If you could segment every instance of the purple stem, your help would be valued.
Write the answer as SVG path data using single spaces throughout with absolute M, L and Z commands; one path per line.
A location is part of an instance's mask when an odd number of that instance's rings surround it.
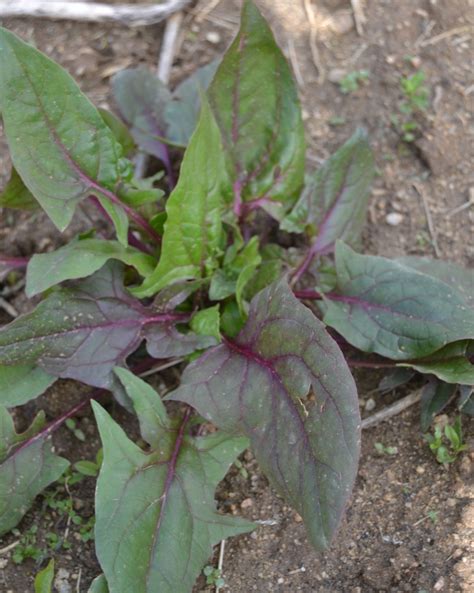
M 149 254 L 153 254 L 153 250 L 147 246 L 134 235 L 132 231 L 128 231 L 128 240 L 130 244 L 138 249 L 143 252 Z M 106 218 L 110 221 L 112 221 L 111 217 L 104 208 L 96 196 L 91 195 L 90 198 L 91 200 L 102 214 Z M 159 240 L 158 242 L 161 242 L 161 237 L 156 234 Z M 127 211 L 125 207 L 123 208 Z
M 31 445 L 42 438 L 49 436 L 53 432 L 57 430 L 64 422 L 75 415 L 89 403 L 91 399 L 97 398 L 102 396 L 108 391 L 101 389 L 93 389 L 86 397 L 86 398 L 65 412 L 46 426 L 35 435 L 24 442 L 12 453 L 15 455 L 23 449 Z
M 0 265 L 2 264 L 12 269 L 21 269 L 26 268 L 29 262 L 29 257 L 17 257 L 4 255 L 0 254 Z

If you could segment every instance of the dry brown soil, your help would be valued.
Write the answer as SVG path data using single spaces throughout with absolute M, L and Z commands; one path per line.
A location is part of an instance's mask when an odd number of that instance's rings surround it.
M 272 23 L 282 47 L 293 55 L 293 66 L 299 71 L 300 89 L 309 146 L 309 167 L 316 167 L 361 124 L 369 130 L 379 170 L 374 186 L 365 241 L 366 251 L 383 255 L 420 254 L 434 255 L 434 239 L 441 257 L 470 266 L 474 264 L 474 207 L 455 210 L 474 198 L 472 121 L 474 89 L 472 76 L 473 50 L 468 24 L 474 8 L 472 0 L 367 0 L 363 3 L 366 19 L 362 36 L 354 30 L 349 0 L 317 0 L 313 2 L 319 61 L 326 80 L 321 82 L 309 49 L 309 24 L 302 0 L 256 0 Z M 234 469 L 219 490 L 220 508 L 256 519 L 272 520 L 275 525 L 259 527 L 253 534 L 227 541 L 224 566 L 227 591 L 234 593 L 289 593 L 474 592 L 472 452 L 446 469 L 437 464 L 420 435 L 418 411 L 415 407 L 387 423 L 365 432 L 359 476 L 348 512 L 330 551 L 317 555 L 308 545 L 300 519 L 270 489 L 249 452 L 244 455 L 247 478 Z M 10 20 L 2 23 L 67 67 L 96 105 L 113 107 L 109 89 L 110 75 L 127 66 L 156 65 L 163 28 L 159 26 L 129 30 L 122 27 L 33 20 Z M 237 27 L 239 0 L 223 0 L 201 20 L 207 0 L 187 15 L 172 73 L 174 83 L 224 50 Z M 16 217 L 3 211 L 0 227 L 0 251 L 15 255 L 45 250 L 64 241 L 42 215 Z M 417 67 L 425 71 L 430 92 L 430 108 L 416 118 L 422 129 L 418 140 L 411 148 L 403 144 L 391 121 L 401 102 L 400 78 L 413 73 Z M 93 577 L 99 573 L 92 542 L 82 543 L 74 526 L 69 527 L 70 550 L 54 553 L 61 576 L 57 591 L 85 593 Z M 17 567 L 8 552 L 0 551 L 0 593 L 25 593 L 33 591 L 32 579 L 38 567 L 30 560 Z M 26 422 L 37 407 L 45 408 L 50 418 L 79 399 L 85 390 L 68 382 L 58 382 L 47 395 L 18 413 L 19 422 Z M 78 422 L 90 440 L 82 445 L 64 428 L 56 438 L 56 450 L 72 460 L 92 458 L 100 443 L 88 412 Z M 44 507 L 41 497 L 19 527 L 21 532 L 38 523 L 40 548 L 47 530 L 65 534 L 67 522 Z M 87 519 L 93 512 L 94 481 L 89 479 L 70 489 L 78 513 Z M 364 68 L 371 76 L 357 91 L 343 96 L 336 81 L 345 73 Z M 368 394 L 380 377 L 364 374 L 358 377 L 363 414 Z M 0 136 L 0 179 L 4 180 L 10 167 L 6 148 Z M 397 447 L 397 455 L 378 455 L 374 442 Z M 375 397 L 377 410 L 404 393 L 400 392 Z M 32 305 L 19 295 L 11 302 L 22 312 Z M 117 408 L 114 413 L 134 432 L 134 422 Z M 386 216 L 399 212 L 399 225 L 389 226 Z M 0 550 L 18 539 L 10 534 L 0 541 Z M 178 379 L 171 372 L 162 379 L 169 385 Z M 431 212 L 433 233 L 427 227 L 426 208 Z M 200 579 L 195 592 L 209 591 Z M 67 234 L 72 234 L 84 223 L 79 220 Z

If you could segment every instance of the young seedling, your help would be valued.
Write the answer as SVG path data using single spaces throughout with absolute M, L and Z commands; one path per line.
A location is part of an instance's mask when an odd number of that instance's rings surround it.
M 435 426 L 434 433 L 426 435 L 425 438 L 428 443 L 431 450 L 435 455 L 438 462 L 444 465 L 448 465 L 454 462 L 462 451 L 468 450 L 468 446 L 463 442 L 461 420 L 459 415 L 452 425 L 448 424 L 443 429 L 438 425 Z
M 90 592 L 130 593 L 130 587 L 144 593 L 189 593 L 219 542 L 257 528 L 255 523 L 216 511 L 215 489 L 242 452 L 249 447 L 272 486 L 301 517 L 315 550 L 328 548 L 347 505 L 357 471 L 361 424 L 357 392 L 350 365 L 426 374 L 451 387 L 462 412 L 472 410 L 474 311 L 472 303 L 472 271 L 416 258 L 396 260 L 358 253 L 375 167 L 366 132 L 360 129 L 316 171 L 305 171 L 306 147 L 300 104 L 291 71 L 265 20 L 250 0 L 244 0 L 239 33 L 219 63 L 210 64 L 170 91 L 150 72 L 143 69 L 120 72 L 112 83 L 121 118 L 95 108 L 64 69 L 8 31 L 0 28 L 0 111 L 14 169 L 0 200 L 2 208 L 42 208 L 60 231 L 65 230 L 81 207 L 94 208 L 99 221 L 58 250 L 20 259 L 0 255 L 0 276 L 26 271 L 26 295 L 40 300 L 35 308 L 0 329 L 0 535 L 14 529 L 41 491 L 60 479 L 57 489 L 44 495 L 47 506 L 86 540 L 95 535 L 95 550 L 103 575 L 93 581 Z M 59 378 L 82 382 L 92 388 L 78 403 L 48 423 L 41 412 L 24 433 L 17 433 L 10 410 L 41 395 Z M 51 437 L 65 422 L 74 438 L 88 441 L 75 419 L 91 405 L 103 445 L 103 457 L 70 465 L 52 449 Z M 75 482 L 97 478 L 94 518 L 81 518 L 68 490 Z M 140 438 L 135 443 L 107 410 L 107 392 L 138 419 Z M 161 396 L 138 376 L 179 364 L 183 373 Z M 156 157 L 151 177 L 135 179 L 132 159 L 138 150 Z M 463 449 L 460 427 L 445 434 L 452 456 Z M 438 390 L 426 396 L 424 417 L 430 422 L 438 404 Z M 411 80 L 410 102 L 420 108 L 422 92 Z M 359 72 L 346 83 L 357 85 L 369 75 Z M 107 239 L 97 230 L 108 222 Z M 50 547 L 61 540 L 49 536 Z
M 386 446 L 379 442 L 374 442 L 374 446 L 377 452 L 381 455 L 387 454 L 388 455 L 395 455 L 399 452 L 397 447 L 390 446 Z
M 339 83 L 339 88 L 343 94 L 349 94 L 358 90 L 361 83 L 365 83 L 370 79 L 370 74 L 368 70 L 363 69 L 350 72 L 343 77 Z

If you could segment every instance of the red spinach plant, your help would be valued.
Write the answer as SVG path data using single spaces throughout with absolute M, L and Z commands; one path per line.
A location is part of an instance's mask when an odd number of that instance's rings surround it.
M 328 547 L 348 500 L 357 470 L 361 424 L 356 387 L 342 349 L 349 354 L 349 365 L 391 368 L 390 384 L 405 380 L 416 371 L 430 376 L 423 404 L 423 427 L 460 390 L 460 407 L 472 413 L 474 315 L 472 272 L 425 259 L 392 260 L 353 252 L 363 226 L 374 164 L 365 133 L 359 130 L 315 173 L 305 175 L 305 141 L 299 103 L 290 70 L 266 23 L 252 2 L 244 1 L 240 31 L 220 63 L 209 64 L 172 92 L 145 69 L 127 70 L 114 79 L 114 92 L 123 120 L 92 105 L 65 70 L 6 30 L 0 28 L 0 110 L 14 168 L 0 202 L 4 208 L 42 208 L 61 232 L 67 228 L 78 209 L 92 202 L 115 229 L 116 239 L 108 239 L 101 223 L 54 252 L 33 255 L 30 259 L 2 256 L 0 272 L 4 282 L 13 270 L 26 267 L 26 296 L 43 295 L 37 307 L 0 330 L 0 534 L 18 524 L 36 496 L 65 472 L 69 462 L 54 454 L 49 437 L 64 422 L 91 402 L 105 451 L 96 490 L 96 553 L 103 571 L 90 590 L 117 593 L 178 593 L 190 591 L 214 544 L 229 536 L 254 530 L 253 522 L 216 512 L 214 488 L 243 449 L 250 446 L 270 483 L 302 517 L 311 542 L 318 551 Z M 18 435 L 8 409 L 38 397 L 58 378 L 74 379 L 95 388 L 87 398 L 48 424 L 41 412 L 27 431 Z M 144 368 L 186 360 L 180 386 L 163 399 L 137 375 Z M 107 391 L 138 417 L 145 448 L 138 447 L 97 401 Z M 136 179 L 131 158 L 138 150 L 154 156 L 162 166 L 154 176 Z M 177 183 L 173 162 L 183 154 Z M 353 359 L 355 348 L 371 356 Z M 202 431 L 208 422 L 216 432 Z

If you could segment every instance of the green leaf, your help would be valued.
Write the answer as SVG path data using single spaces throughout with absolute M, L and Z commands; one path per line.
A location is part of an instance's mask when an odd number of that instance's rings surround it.
M 401 264 L 433 277 L 444 282 L 458 291 L 462 293 L 464 297 L 471 307 L 474 307 L 474 269 L 465 268 L 455 263 L 414 256 L 405 256 L 394 260 Z
M 462 341 L 449 344 L 443 348 L 426 358 L 423 358 L 413 362 L 400 363 L 398 366 L 406 366 L 414 369 L 421 373 L 434 375 L 439 379 L 447 383 L 467 385 L 474 385 L 474 366 L 470 361 L 467 352 L 469 341 Z
M 177 86 L 172 95 L 171 99 L 166 105 L 164 112 L 164 116 L 167 126 L 166 136 L 174 143 L 186 146 L 188 144 L 197 123 L 201 107 L 201 93 L 206 91 L 217 69 L 220 60 L 216 59 L 210 63 L 198 69 L 190 76 Z
M 0 196 L 0 207 L 3 207 L 22 210 L 33 210 L 38 208 L 38 204 L 34 197 L 25 185 L 15 169 L 16 168 L 12 168 L 10 179 Z
M 301 196 L 291 212 L 282 223 L 281 228 L 289 232 L 301 233 L 308 229 L 316 236 L 311 249 L 315 253 L 323 254 L 333 251 L 336 240 L 340 239 L 351 245 L 358 243 L 365 220 L 370 187 L 375 172 L 373 155 L 364 130 L 358 129 L 352 137 L 328 159 L 315 175 L 309 178 Z
M 89 587 L 88 593 L 109 593 L 109 591 L 106 580 L 104 576 L 105 575 L 101 575 L 97 577 L 96 577 L 92 583 L 90 589 Z
M 359 406 L 355 384 L 341 351 L 312 312 L 296 299 L 286 280 L 282 279 L 265 289 L 252 300 L 246 324 L 235 340 L 224 339 L 222 344 L 210 349 L 185 369 L 180 387 L 165 398 L 183 402 L 195 408 L 204 418 L 230 434 L 243 434 L 248 437 L 259 465 L 277 491 L 303 518 L 311 543 L 319 550 L 326 548 L 330 543 L 347 503 L 357 470 L 360 432 Z
M 305 148 L 304 131 L 296 88 L 289 67 L 268 26 L 253 2 L 246 0 L 242 7 L 241 27 L 237 36 L 222 60 L 209 90 L 210 104 L 222 133 L 228 171 L 234 187 L 234 213 L 242 215 L 257 207 L 262 207 L 274 217 L 281 220 L 293 202 L 304 181 Z
M 34 584 L 35 586 L 35 593 L 52 593 L 52 589 L 54 577 L 55 564 L 54 559 L 51 559 L 46 568 L 41 571 L 36 575 Z
M 220 329 L 220 317 L 219 304 L 212 307 L 198 311 L 191 319 L 190 326 L 195 333 L 200 335 L 213 336 L 219 341 L 221 340 Z
M 421 427 L 423 432 L 426 432 L 429 428 L 435 416 L 443 410 L 450 400 L 456 391 L 457 387 L 458 386 L 438 381 L 436 378 L 427 383 L 423 389 L 421 400 Z
M 76 240 L 53 252 L 33 256 L 28 265 L 27 271 L 25 292 L 29 298 L 44 291 L 49 288 L 66 280 L 82 278 L 89 276 L 98 270 L 110 259 L 115 259 L 135 268 L 143 276 L 147 276 L 153 272 L 155 261 L 153 257 L 145 254 L 132 247 L 125 247 L 116 241 L 109 241 L 94 239 L 86 239 L 82 240 Z
M 69 465 L 68 461 L 53 454 L 47 431 L 38 432 L 44 423 L 44 414 L 39 414 L 31 426 L 25 433 L 19 434 L 15 431 L 13 421 L 5 408 L 0 406 L 0 442 L 2 446 L 0 453 L 0 536 L 14 528 L 30 507 L 36 496 L 50 484 L 58 479 L 62 475 Z
M 58 228 L 63 231 L 72 219 L 76 205 L 83 199 L 92 194 L 108 202 L 112 191 L 124 176 L 130 175 L 130 164 L 122 158 L 122 149 L 97 110 L 85 96 L 67 72 L 44 55 L 5 29 L 0 28 L 0 108 L 13 163 L 26 186 L 38 201 Z
M 217 433 L 204 437 L 191 438 L 187 433 L 188 415 L 177 425 L 167 417 L 159 396 L 142 381 L 122 370 L 119 377 L 129 376 L 124 386 L 133 402 L 139 419 L 142 435 L 152 448 L 146 453 L 136 446 L 100 405 L 94 402 L 93 406 L 104 449 L 104 459 L 97 484 L 96 499 L 96 553 L 112 593 L 188 593 L 211 553 L 213 545 L 225 538 L 252 530 L 255 525 L 247 521 L 216 512 L 213 498 L 214 490 L 236 457 L 247 445 L 247 439 Z
M 167 285 L 183 279 L 195 279 L 210 275 L 217 265 L 216 259 L 219 252 L 222 229 L 221 215 L 223 195 L 227 188 L 224 160 L 219 131 L 207 104 L 204 102 L 198 126 L 185 153 L 178 184 L 168 199 L 166 206 L 167 217 L 163 239 L 161 258 L 155 271 L 134 293 L 140 297 L 151 296 Z
M 125 124 L 113 113 L 106 109 L 99 107 L 98 110 L 102 118 L 113 134 L 116 140 L 122 147 L 124 155 L 129 156 L 136 149 L 133 137 Z
M 474 338 L 474 311 L 468 305 L 462 294 L 455 289 L 436 279 L 408 268 L 386 258 L 358 254 L 339 241 L 336 246 L 336 261 L 337 285 L 335 290 L 324 295 L 324 322 L 335 329 L 352 345 L 365 352 L 373 352 L 395 360 L 409 360 L 428 356 L 452 342 Z
M 98 465 L 94 462 L 86 460 L 82 460 L 74 463 L 74 469 L 81 474 L 85 476 L 92 477 L 97 477 L 99 469 Z
M 44 393 L 57 379 L 51 376 L 41 369 L 33 365 L 18 365 L 16 366 L 0 366 L 0 405 L 11 407 L 22 405 Z
M 224 258 L 223 267 L 215 272 L 211 280 L 209 292 L 209 298 L 212 300 L 222 300 L 235 293 L 236 299 L 240 310 L 245 316 L 245 307 L 243 298 L 244 290 L 253 276 L 262 259 L 259 253 L 259 238 L 254 235 L 243 247 L 239 252 L 235 243 L 230 246 L 227 250 Z

